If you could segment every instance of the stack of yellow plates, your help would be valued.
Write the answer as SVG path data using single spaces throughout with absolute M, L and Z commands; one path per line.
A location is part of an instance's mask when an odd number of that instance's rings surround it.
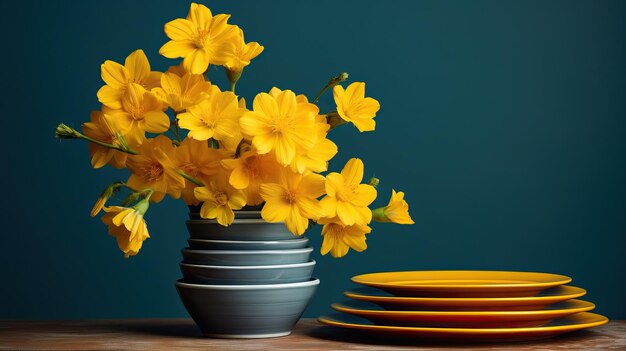
M 408 271 L 365 274 L 353 277 L 351 281 L 366 286 L 347 291 L 343 293 L 352 300 L 333 304 L 332 308 L 340 312 L 320 317 L 318 321 L 331 326 L 371 331 L 379 333 L 429 339 L 476 341 L 526 340 L 556 335 L 601 325 L 608 322 L 607 317 L 587 312 L 596 307 L 593 303 L 577 299 L 586 293 L 585 289 L 564 285 L 571 282 L 571 278 L 561 275 L 544 273 L 493 271 Z

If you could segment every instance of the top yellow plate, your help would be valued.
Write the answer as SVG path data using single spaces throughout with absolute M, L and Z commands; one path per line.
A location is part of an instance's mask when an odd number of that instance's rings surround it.
M 533 296 L 546 289 L 569 283 L 572 279 L 566 276 L 546 273 L 502 271 L 407 271 L 403 272 L 389 272 L 365 274 L 353 277 L 352 281 L 359 284 L 378 288 L 399 296 L 422 297 L 463 297 L 467 298 L 490 297 L 516 297 Z

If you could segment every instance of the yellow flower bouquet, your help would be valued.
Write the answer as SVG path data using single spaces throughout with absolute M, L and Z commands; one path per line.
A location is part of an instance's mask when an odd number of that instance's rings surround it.
M 126 182 L 114 182 L 106 188 L 91 211 L 92 217 L 104 210 L 103 220 L 126 257 L 136 255 L 149 235 L 145 218 L 150 203 L 158 203 L 167 195 L 175 199 L 182 198 L 187 205 L 200 205 L 200 217 L 213 220 L 224 226 L 232 224 L 239 210 L 253 206 L 261 208 L 261 217 L 267 222 L 282 222 L 293 235 L 302 235 L 313 222 L 323 225 L 321 253 L 342 258 L 350 248 L 360 252 L 366 249 L 365 237 L 371 230 L 370 221 L 412 224 L 404 194 L 393 190 L 388 205 L 371 210 L 371 206 L 377 196 L 378 181 L 375 177 L 364 182 L 364 163 L 358 158 L 351 158 L 341 171 L 326 174 L 329 162 L 337 153 L 337 145 L 327 137 L 331 129 L 350 122 L 361 132 L 373 131 L 376 124 L 374 118 L 380 107 L 378 101 L 365 95 L 365 83 L 355 82 L 344 88 L 341 84 L 349 78 L 345 73 L 334 76 L 314 99 L 275 87 L 254 97 L 251 106 L 234 91 L 245 67 L 265 49 L 256 42 L 245 43 L 243 32 L 238 26 L 227 23 L 231 15 L 213 15 L 207 7 L 192 2 L 187 18 L 179 18 L 165 24 L 165 34 L 171 39 L 160 48 L 160 54 L 171 59 L 182 58 L 182 63 L 169 68 L 164 72 L 153 71 L 144 52 L 140 50 L 131 53 L 122 64 L 107 60 L 101 67 L 101 76 L 105 84 L 96 94 L 103 108 L 91 113 L 90 120 L 82 125 L 82 132 L 60 123 L 55 132 L 58 138 L 88 140 L 92 167 L 128 168 L 130 176 Z M 210 65 L 223 66 L 231 86 L 225 91 L 209 81 L 208 73 Z M 332 90 L 337 110 L 322 114 L 316 104 L 327 90 Z M 106 206 L 112 195 L 123 188 L 130 192 L 119 206 Z

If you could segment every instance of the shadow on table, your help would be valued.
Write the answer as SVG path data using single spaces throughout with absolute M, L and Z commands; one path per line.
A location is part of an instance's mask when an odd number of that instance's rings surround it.
M 583 341 L 596 334 L 592 331 L 584 330 L 575 332 L 565 335 L 550 337 L 545 337 L 528 340 L 514 340 L 516 339 L 495 341 L 484 340 L 471 342 L 455 340 L 418 339 L 404 336 L 385 336 L 365 331 L 351 330 L 329 326 L 319 326 L 306 331 L 305 334 L 311 337 L 331 341 L 375 345 L 409 346 L 414 345 L 418 345 L 423 347 L 454 348 L 486 348 L 503 349 L 503 344 L 513 344 L 520 347 L 530 347 L 534 346 L 549 347 L 552 345 L 557 345 L 561 348 L 570 344 L 580 346 Z
M 166 321 L 158 323 L 135 322 L 129 321 L 131 322 L 124 321 L 117 324 L 110 324 L 106 326 L 107 329 L 126 332 L 159 336 L 195 338 L 203 338 L 202 334 L 196 325 L 191 320 L 175 320 L 171 321 Z

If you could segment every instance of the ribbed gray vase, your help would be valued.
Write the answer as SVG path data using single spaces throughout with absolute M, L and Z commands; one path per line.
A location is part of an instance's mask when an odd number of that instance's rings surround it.
M 176 283 L 177 290 L 185 307 L 205 336 L 227 338 L 263 338 L 289 335 L 315 292 L 320 281 L 311 277 L 315 262 L 309 259 L 310 249 L 285 249 L 284 241 L 303 241 L 288 231 L 283 223 L 268 223 L 263 220 L 259 209 L 246 209 L 236 212 L 235 220 L 229 227 L 225 227 L 213 220 L 200 219 L 199 208 L 190 206 L 189 219 L 186 223 L 191 240 L 204 240 L 223 245 L 226 249 L 204 250 L 200 248 L 183 250 L 184 258 L 181 267 L 185 277 Z M 290 260 L 272 260 L 283 265 L 268 264 L 270 257 L 280 257 L 283 250 Z

